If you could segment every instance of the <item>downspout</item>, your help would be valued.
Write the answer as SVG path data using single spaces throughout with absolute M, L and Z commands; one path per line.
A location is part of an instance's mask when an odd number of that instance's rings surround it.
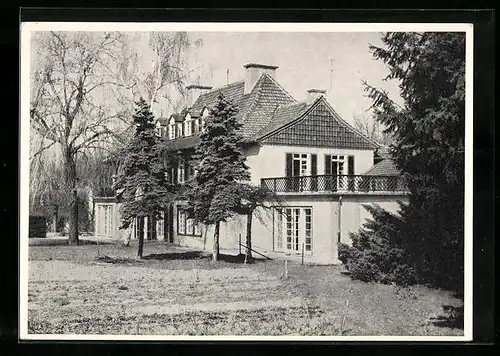
M 342 221 L 341 216 L 342 208 L 341 210 L 342 204 L 342 196 L 339 196 L 338 207 L 339 205 L 338 214 L 338 243 L 342 242 L 341 241 L 341 225 Z

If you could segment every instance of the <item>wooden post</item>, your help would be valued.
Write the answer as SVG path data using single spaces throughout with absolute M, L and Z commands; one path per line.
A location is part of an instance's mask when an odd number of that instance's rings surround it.
M 285 260 L 285 278 L 288 278 L 288 273 L 287 262 L 289 261 Z
M 301 260 L 303 266 L 304 264 L 304 243 L 302 243 L 302 256 Z
M 240 256 L 242 252 L 241 251 L 241 232 L 239 235 L 239 245 L 238 243 L 239 251 Z

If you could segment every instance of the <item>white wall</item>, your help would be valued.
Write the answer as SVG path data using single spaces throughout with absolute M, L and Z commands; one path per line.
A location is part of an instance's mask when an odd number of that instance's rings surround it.
M 250 168 L 252 183 L 259 185 L 262 178 L 285 177 L 286 163 L 286 153 L 304 153 L 317 154 L 317 174 L 321 175 L 325 174 L 325 154 L 334 155 L 354 155 L 354 174 L 361 174 L 373 166 L 373 150 L 368 150 L 337 148 L 322 148 L 298 146 L 264 145 L 260 146 L 256 145 L 246 150 L 247 159 L 246 163 Z

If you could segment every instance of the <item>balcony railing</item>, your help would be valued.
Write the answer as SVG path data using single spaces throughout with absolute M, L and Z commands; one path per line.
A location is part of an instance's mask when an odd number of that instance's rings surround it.
M 265 178 L 261 179 L 261 186 L 278 193 L 295 192 L 408 192 L 403 176 L 380 176 L 358 175 L 318 175 L 316 176 L 280 177 L 276 178 Z

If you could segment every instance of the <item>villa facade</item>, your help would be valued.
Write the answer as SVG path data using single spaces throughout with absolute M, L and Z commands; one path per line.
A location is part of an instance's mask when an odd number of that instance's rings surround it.
M 339 242 L 350 243 L 349 233 L 357 230 L 370 215 L 362 205 L 375 203 L 389 211 L 395 212 L 399 209 L 398 201 L 407 202 L 407 189 L 402 178 L 389 158 L 380 157 L 381 147 L 346 122 L 326 100 L 326 90 L 308 89 L 306 102 L 298 102 L 276 80 L 277 66 L 250 63 L 244 66 L 246 70 L 246 79 L 214 89 L 208 86 L 192 85 L 187 87 L 188 95 L 186 106 L 181 112 L 156 120 L 158 135 L 162 137 L 165 150 L 175 152 L 181 158 L 169 168 L 169 179 L 179 185 L 194 177 L 196 164 L 191 158 L 207 117 L 220 92 L 238 108 L 237 118 L 242 124 L 241 131 L 245 139 L 245 153 L 253 184 L 264 186 L 275 192 L 278 199 L 255 211 L 252 226 L 252 248 L 261 253 L 281 253 L 285 255 L 304 255 L 305 260 L 314 263 L 338 263 L 337 248 Z M 164 239 L 175 244 L 210 250 L 213 243 L 213 226 L 204 226 L 187 217 L 183 208 L 187 202 L 179 200 L 164 212 L 164 220 L 146 222 L 144 229 L 150 238 Z M 246 216 L 237 216 L 220 226 L 220 248 L 237 254 L 245 240 Z M 115 202 L 96 199 L 96 232 L 114 237 L 119 233 L 109 222 L 119 221 L 119 209 Z

